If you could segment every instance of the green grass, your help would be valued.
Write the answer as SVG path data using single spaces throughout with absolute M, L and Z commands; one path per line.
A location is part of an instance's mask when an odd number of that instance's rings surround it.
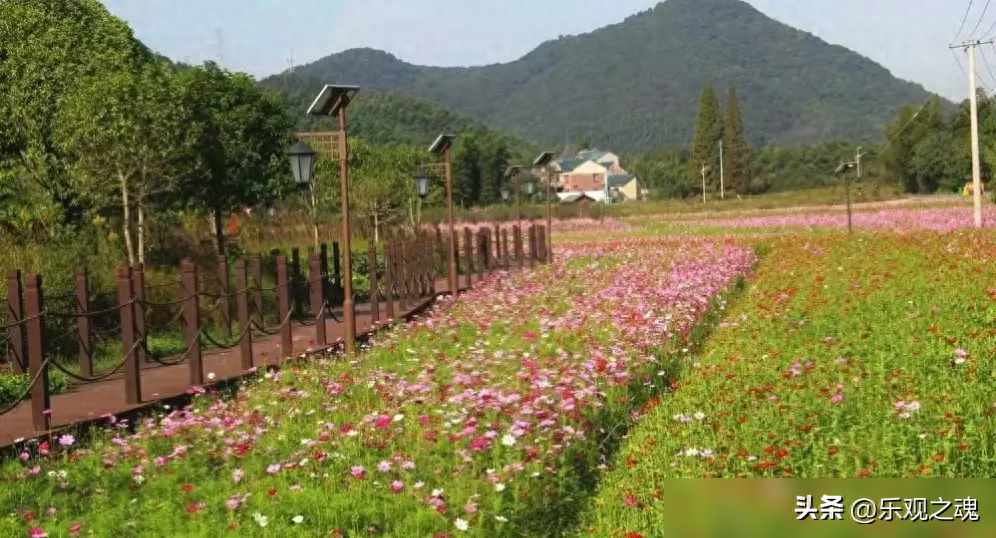
M 613 536 L 621 529 L 652 534 L 663 528 L 654 522 L 683 517 L 681 510 L 661 499 L 676 478 L 735 477 L 845 478 L 850 477 L 992 477 L 996 472 L 996 295 L 995 238 L 991 232 L 919 233 L 904 235 L 859 232 L 852 238 L 839 233 L 801 233 L 763 241 L 766 253 L 741 300 L 733 305 L 720 329 L 683 365 L 679 383 L 629 436 L 584 518 L 583 528 L 596 535 Z

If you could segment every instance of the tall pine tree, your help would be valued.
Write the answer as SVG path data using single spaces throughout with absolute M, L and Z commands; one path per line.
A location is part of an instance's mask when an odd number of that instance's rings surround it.
M 730 87 L 729 91 L 726 109 L 725 124 L 723 132 L 725 184 L 727 189 L 734 190 L 740 194 L 746 194 L 749 189 L 751 178 L 751 155 L 752 151 L 744 136 L 744 131 L 735 88 Z
M 701 167 L 706 164 L 709 168 L 706 179 L 710 185 L 718 184 L 719 172 L 718 144 L 723 136 L 723 126 L 719 104 L 711 84 L 706 84 L 703 89 L 699 101 L 698 112 L 691 150 L 691 157 L 689 161 L 689 175 L 695 186 L 701 183 Z

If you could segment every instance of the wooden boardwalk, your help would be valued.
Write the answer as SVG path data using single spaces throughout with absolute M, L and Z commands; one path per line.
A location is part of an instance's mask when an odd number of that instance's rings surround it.
M 51 397 L 51 429 L 48 433 L 35 431 L 32 421 L 30 400 L 26 399 L 15 408 L 0 418 L 0 447 L 6 447 L 26 439 L 48 435 L 61 429 L 105 420 L 111 415 L 134 414 L 154 407 L 163 401 L 185 396 L 190 389 L 190 365 L 185 361 L 175 365 L 164 366 L 156 364 L 146 365 L 142 368 L 141 381 L 142 403 L 137 405 L 127 404 L 123 376 L 119 375 L 100 381 L 72 386 L 68 391 Z M 316 326 L 305 326 L 295 322 L 293 326 L 293 350 L 281 350 L 280 335 L 254 337 L 252 346 L 255 369 L 274 366 L 305 353 L 315 353 L 322 350 L 315 347 Z M 238 346 L 231 349 L 210 349 L 203 352 L 204 373 L 211 379 L 208 385 L 234 380 L 251 373 L 242 369 L 240 351 Z M 366 336 L 385 325 L 382 321 L 376 328 L 371 324 L 370 304 L 358 304 L 356 308 L 357 335 Z M 435 302 L 436 296 L 424 298 L 403 310 L 398 302 L 395 309 L 399 319 L 407 319 Z M 331 345 L 344 336 L 344 324 L 330 318 L 326 320 L 327 340 Z M 446 290 L 446 280 L 438 280 L 436 290 Z M 381 301 L 379 311 L 383 320 L 387 303 Z

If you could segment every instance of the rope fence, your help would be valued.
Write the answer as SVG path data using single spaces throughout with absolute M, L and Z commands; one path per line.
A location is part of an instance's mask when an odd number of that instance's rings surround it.
M 78 385 L 106 382 L 116 376 L 123 379 L 124 401 L 133 406 L 143 402 L 143 369 L 187 365 L 189 386 L 205 385 L 204 349 L 235 350 L 243 372 L 256 368 L 254 342 L 271 340 L 283 358 L 294 356 L 293 334 L 295 330 L 315 331 L 313 342 L 318 349 L 329 349 L 328 321 L 338 324 L 355 316 L 337 315 L 344 303 L 339 244 L 333 242 L 331 252 L 325 243 L 302 259 L 299 249 L 291 249 L 289 257 L 279 252 L 233 260 L 219 256 L 215 267 L 201 268 L 188 259 L 182 261 L 176 282 L 146 283 L 144 266 L 119 266 L 116 275 L 116 293 L 112 296 L 93 295 L 85 269 L 76 274 L 74 292 L 55 295 L 56 301 L 45 305 L 41 276 L 12 271 L 7 276 L 7 299 L 0 325 L 0 348 L 10 371 L 27 376 L 27 384 L 19 397 L 0 409 L 0 417 L 27 405 L 36 433 L 49 430 L 52 416 L 49 372 L 57 372 Z M 353 252 L 355 269 L 366 274 L 370 326 L 376 328 L 437 294 L 436 282 L 454 266 L 466 285 L 446 292 L 464 291 L 493 271 L 529 267 L 549 260 L 545 231 L 538 224 L 522 228 L 517 224 L 507 229 L 502 227 L 455 230 L 452 238 L 439 227 L 405 232 L 386 232 L 380 241 L 369 241 L 366 257 Z M 150 337 L 166 338 L 150 346 Z M 118 344 L 120 356 L 108 350 Z M 273 285 L 264 285 L 264 278 L 272 278 Z

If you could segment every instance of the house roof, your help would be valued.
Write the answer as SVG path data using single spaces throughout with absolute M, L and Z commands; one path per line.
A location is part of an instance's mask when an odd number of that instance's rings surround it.
M 574 158 L 567 158 L 559 160 L 558 163 L 561 171 L 565 173 L 572 171 L 587 161 L 587 159 L 581 159 L 576 157 Z
M 616 175 L 609 175 L 607 179 L 607 186 L 611 188 L 614 187 L 621 187 L 629 183 L 633 178 L 633 176 L 629 174 L 618 174 Z
M 595 149 L 590 149 L 579 151 L 576 158 L 592 160 L 598 162 L 598 160 L 605 156 L 607 152 L 601 150 Z
M 556 193 L 561 203 L 570 203 L 578 201 L 582 199 L 588 199 L 597 202 L 604 201 L 606 198 L 606 193 L 602 190 L 596 190 L 592 191 L 577 191 Z

